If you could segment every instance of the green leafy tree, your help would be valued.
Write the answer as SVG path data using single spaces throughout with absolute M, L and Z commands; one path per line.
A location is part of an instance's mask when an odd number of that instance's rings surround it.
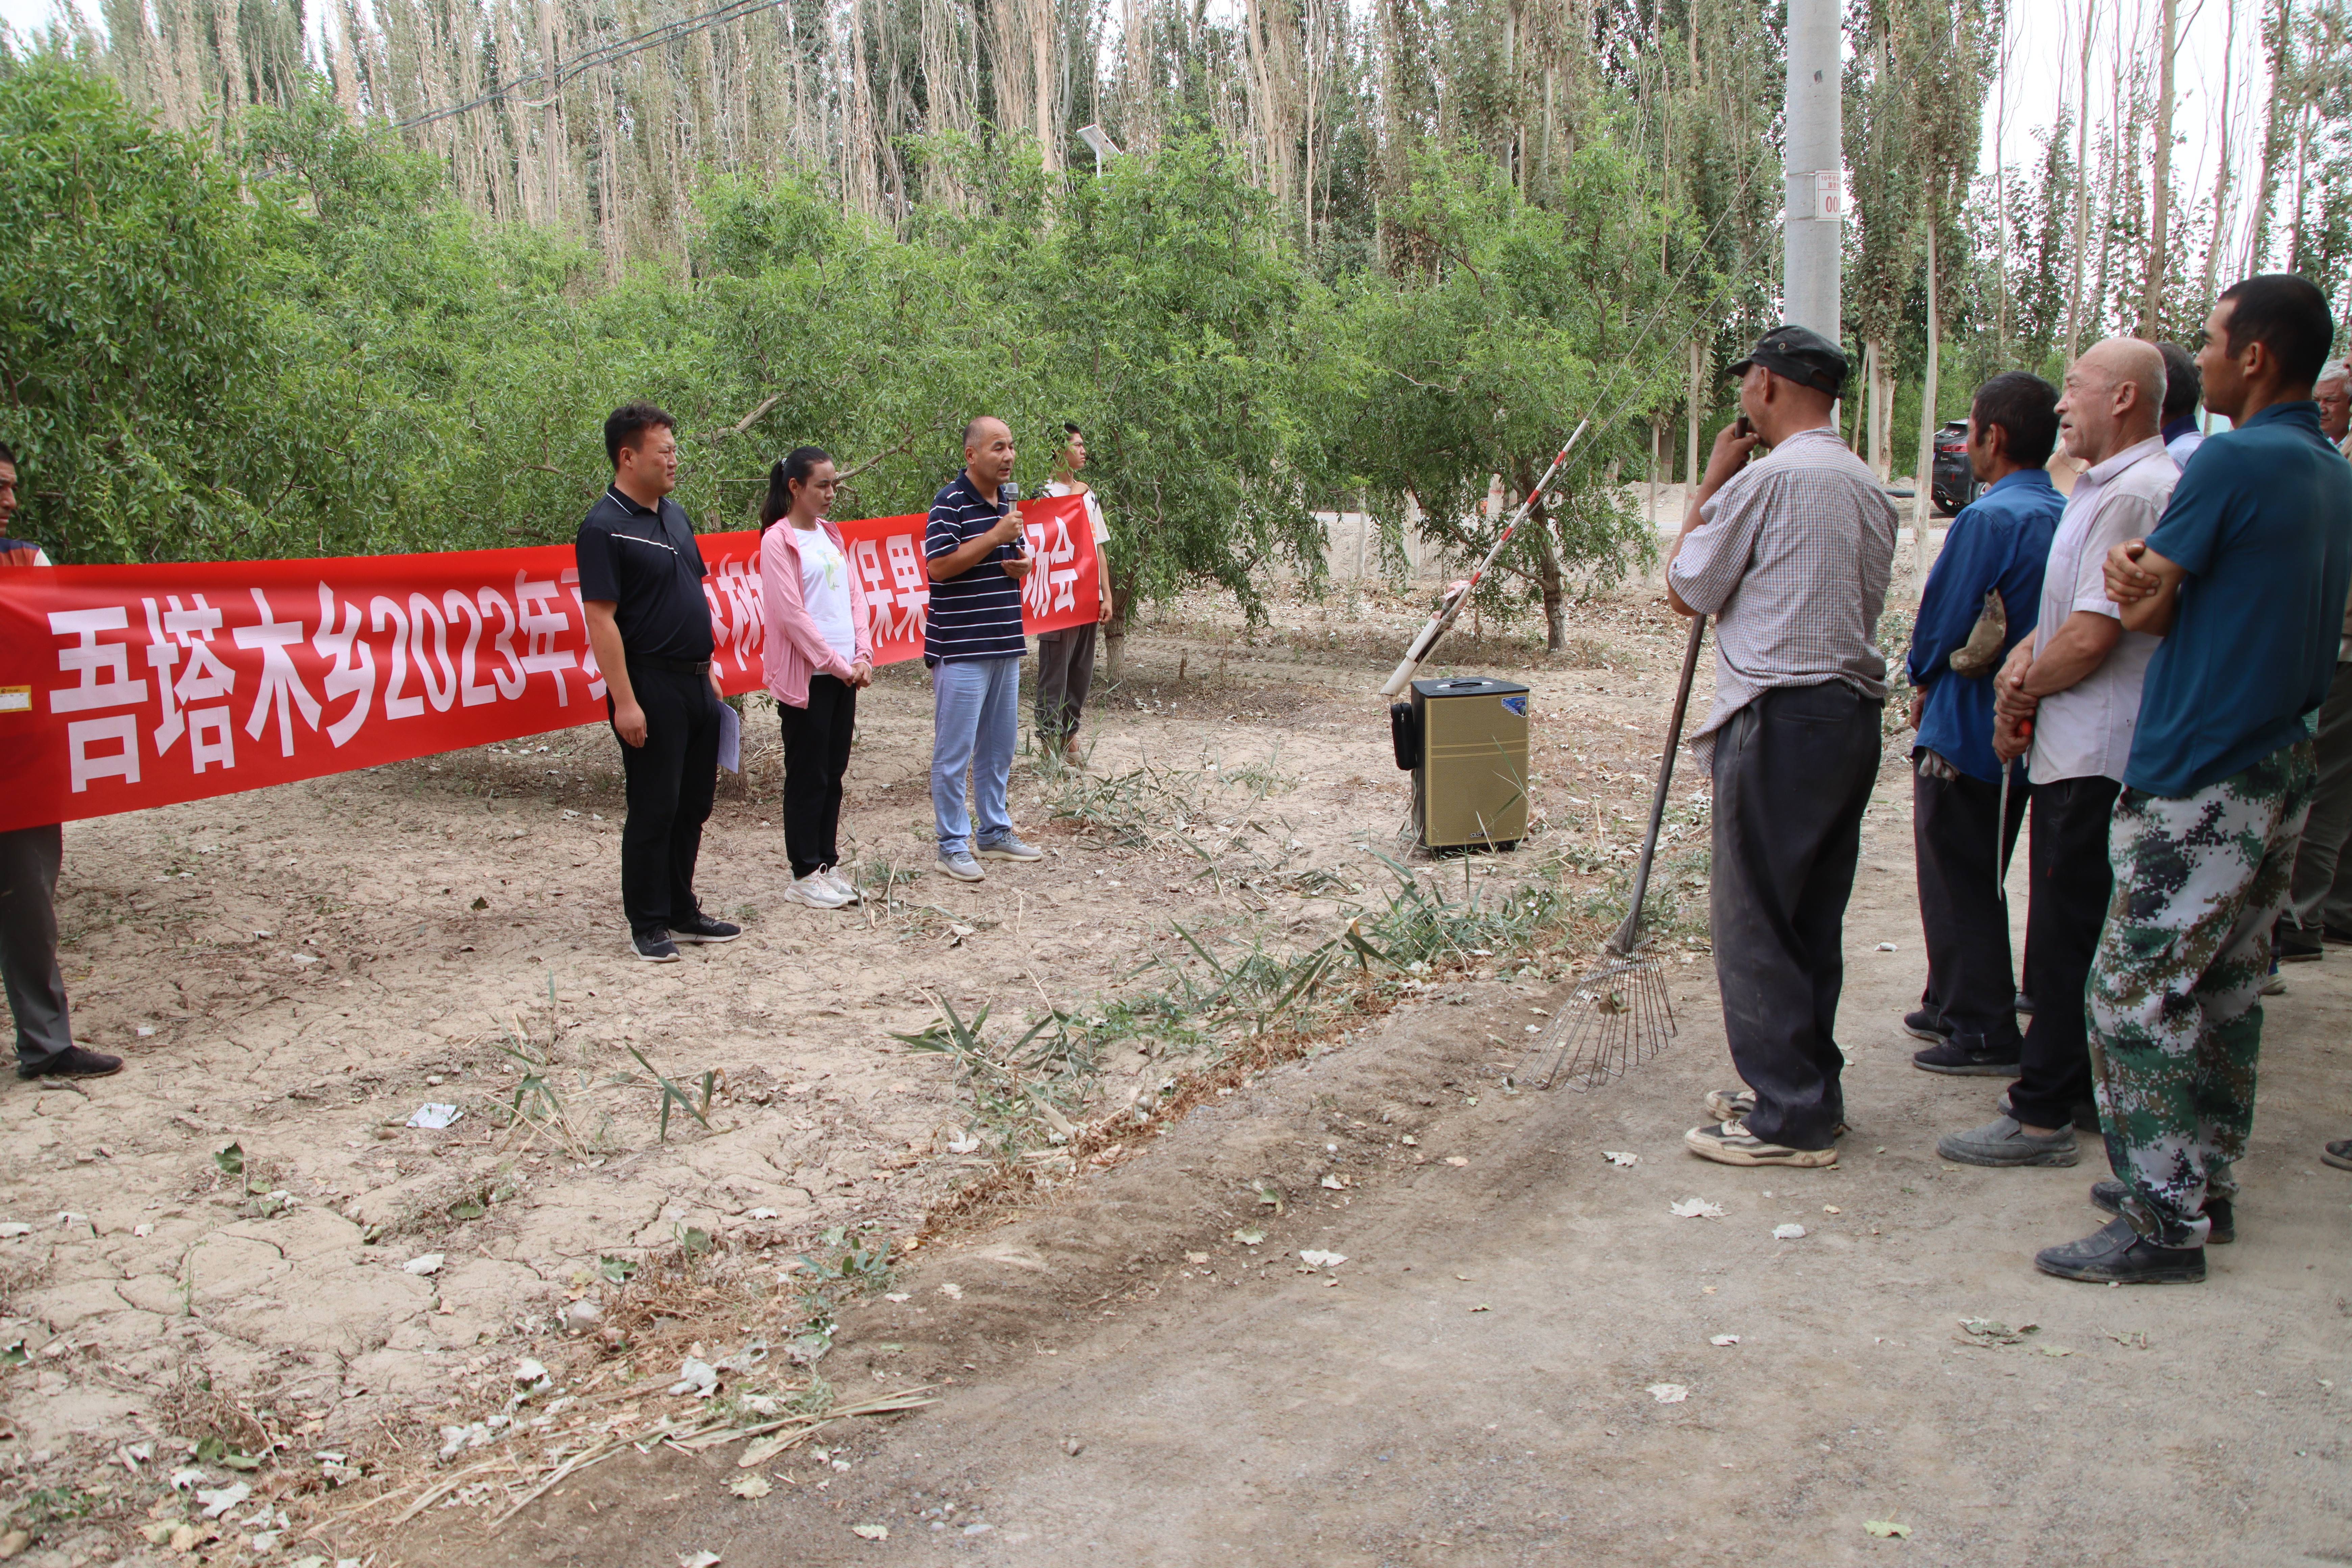
M 69 562 L 207 552 L 268 538 L 274 502 L 296 458 L 265 419 L 269 367 L 260 311 L 248 288 L 255 245 L 230 173 L 194 141 L 159 130 L 131 110 L 111 83 L 52 60 L 0 66 L 0 144 L 8 150 L 8 174 L 0 183 L 0 434 L 17 452 L 26 483 L 22 529 Z
M 1497 605 L 1531 595 L 1542 602 L 1550 649 L 1566 646 L 1566 603 L 1571 575 L 1611 581 L 1654 547 L 1647 530 L 1608 482 L 1614 466 L 1646 455 L 1622 414 L 1675 401 L 1696 310 L 1687 281 L 1680 293 L 1657 259 L 1691 249 L 1690 226 L 1647 191 L 1640 167 L 1612 145 L 1595 142 L 1561 165 L 1558 211 L 1529 205 L 1489 162 L 1472 153 L 1422 154 L 1401 222 L 1423 239 L 1433 265 L 1426 276 L 1393 286 L 1367 279 L 1347 297 L 1346 401 L 1338 412 L 1335 464 L 1355 474 L 1386 526 L 1400 527 L 1409 500 L 1423 511 L 1422 529 L 1463 560 L 1484 552 L 1499 525 L 1480 513 L 1495 474 L 1517 498 L 1532 493 L 1549 459 L 1582 417 L 1594 416 L 1584 446 L 1545 491 L 1485 590 Z

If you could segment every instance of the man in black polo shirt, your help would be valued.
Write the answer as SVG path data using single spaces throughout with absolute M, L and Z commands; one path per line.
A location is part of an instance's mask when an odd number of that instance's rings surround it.
M 581 526 L 575 548 L 590 641 L 608 689 L 609 717 L 622 745 L 628 808 L 622 838 L 622 896 L 636 956 L 649 962 L 677 962 L 677 942 L 725 942 L 740 934 L 738 926 L 703 915 L 692 889 L 701 832 L 714 801 L 721 708 L 709 609 L 699 584 L 708 574 L 684 510 L 667 498 L 676 485 L 677 447 L 672 416 L 647 404 L 632 404 L 616 410 L 605 423 L 606 446 L 614 468 L 613 482 Z
M 957 879 L 974 882 L 984 877 L 976 858 L 1039 860 L 1043 853 L 1016 837 L 1010 820 L 1006 796 L 1018 730 L 1019 667 L 1026 649 L 1021 613 L 1021 584 L 1034 563 L 1021 548 L 1021 523 L 1008 483 L 1016 453 L 1008 426 L 984 415 L 970 421 L 964 437 L 965 469 L 936 496 L 928 516 L 924 548 L 932 585 L 925 623 L 925 660 L 934 673 L 935 742 L 931 775 L 939 870 Z M 976 845 L 964 787 L 968 766 L 978 819 Z

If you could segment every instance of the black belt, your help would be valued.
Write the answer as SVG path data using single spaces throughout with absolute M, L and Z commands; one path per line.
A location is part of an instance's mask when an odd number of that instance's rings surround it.
M 707 675 L 713 667 L 710 660 L 698 662 L 679 660 L 632 652 L 627 655 L 628 663 L 656 670 L 683 675 Z

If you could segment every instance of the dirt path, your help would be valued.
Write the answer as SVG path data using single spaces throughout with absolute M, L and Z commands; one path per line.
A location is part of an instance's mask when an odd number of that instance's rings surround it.
M 773 743 L 755 744 L 747 779 L 723 783 L 700 880 L 711 907 L 747 923 L 744 941 L 658 970 L 627 958 L 614 896 L 619 787 L 611 740 L 593 729 L 69 827 L 60 914 L 77 1036 L 131 1058 L 124 1075 L 77 1089 L 11 1084 L 0 1126 L 0 1476 L 37 1505 L 33 1561 L 65 1561 L 131 1540 L 172 1475 L 196 1468 L 208 1489 L 250 1477 L 260 1502 L 195 1528 L 215 1561 L 268 1555 L 279 1502 L 299 1523 L 338 1486 L 429 1481 L 449 1427 L 503 1442 L 515 1365 L 594 1359 L 567 1311 L 627 1304 L 618 1280 L 714 1240 L 735 1273 L 730 1300 L 773 1314 L 776 1265 L 834 1237 L 908 1237 L 963 1183 L 996 1170 L 1016 1129 L 959 1084 L 952 1062 L 893 1040 L 938 1018 L 937 1000 L 1009 1021 L 1044 1009 L 1145 1005 L 1200 963 L 1179 928 L 1217 952 L 1311 948 L 1381 892 L 1410 795 L 1368 686 L 1422 611 L 1371 591 L 1279 600 L 1276 625 L 1248 632 L 1227 603 L 1179 601 L 1131 640 L 1126 679 L 1099 688 L 1084 775 L 1018 766 L 1014 815 L 1049 858 L 965 889 L 928 873 L 928 691 L 918 670 L 887 670 L 862 706 L 845 836 L 869 906 L 831 916 L 783 903 Z M 1657 701 L 1664 613 L 1640 587 L 1584 607 L 1572 657 L 1530 675 L 1544 705 L 1592 724 L 1544 758 L 1537 839 L 1571 847 L 1471 868 L 1490 891 L 1533 875 L 1584 886 L 1627 857 Z M 1063 1097 L 1072 1118 L 1112 1115 L 1232 1042 L 1180 1016 L 1141 1034 L 1106 1029 Z M 721 1331 L 725 1316 L 698 1296 L 633 1346 Z M 1457 652 L 1492 668 L 1527 664 L 1523 642 L 1464 640 Z M 708 1129 L 672 1104 L 666 1137 L 656 1069 L 703 1104 Z M 1050 1187 L 1073 1163 L 1045 1145 L 1030 1168 Z M 446 1129 L 410 1124 L 435 1103 L 462 1112 Z
M 2094 1227 L 2084 1191 L 2105 1164 L 2011 1173 L 1942 1165 L 1932 1139 L 1986 1117 L 1998 1083 L 1918 1074 L 1895 1023 L 1922 978 L 1904 773 L 1883 775 L 1850 926 L 1843 1022 L 1854 1131 L 1834 1172 L 1740 1172 L 1694 1161 L 1678 1145 L 1705 1090 L 1727 1081 L 1718 1014 L 1704 963 L 1675 972 L 1683 1033 L 1668 1054 L 1621 1084 L 1586 1096 L 1507 1087 L 1540 990 L 1476 983 L 1402 1013 L 1337 1054 L 1280 1069 L 1055 1205 L 924 1257 L 845 1328 L 827 1369 L 844 1391 L 937 1382 L 944 1402 L 815 1461 L 805 1448 L 744 1473 L 733 1456 L 631 1455 L 583 1474 L 488 1538 L 463 1510 L 432 1519 L 399 1545 L 402 1563 L 655 1565 L 712 1551 L 725 1563 L 2352 1563 L 2351 1372 L 2345 1177 L 2316 1163 L 2322 1137 L 2342 1135 L 2352 955 L 2291 972 L 2292 994 L 2271 1005 L 2262 1113 L 2244 1177 L 2241 1233 L 2201 1289 L 2110 1289 L 2058 1282 L 2031 1269 L 2032 1249 Z M 1969 1343 L 1958 1319 L 2040 1325 L 2016 1345 Z M 1695 1194 L 1722 1205 L 1722 1218 L 1675 1218 L 1668 1205 Z M 745 1473 L 772 1477 L 759 1501 L 729 1493 Z M 1302 1248 L 1343 1253 L 1344 1264 L 1307 1270 Z M 1871 1521 L 1907 1526 L 1908 1540 L 1874 1538 Z

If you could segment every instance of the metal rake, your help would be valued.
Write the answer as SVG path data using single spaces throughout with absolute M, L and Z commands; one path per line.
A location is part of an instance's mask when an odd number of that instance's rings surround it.
M 1627 916 L 1602 946 L 1602 963 L 1579 979 L 1568 1001 L 1557 1010 L 1537 1049 L 1553 1053 L 1550 1069 L 1538 1087 L 1548 1090 L 1565 1077 L 1581 1090 L 1609 1083 L 1657 1055 L 1675 1032 L 1674 1014 L 1664 976 L 1662 957 L 1641 930 L 1647 888 L 1660 837 L 1671 778 L 1706 623 L 1704 616 L 1693 618 Z

